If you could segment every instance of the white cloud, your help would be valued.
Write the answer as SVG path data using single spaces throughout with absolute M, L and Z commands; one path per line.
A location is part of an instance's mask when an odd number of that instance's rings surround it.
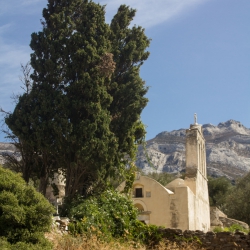
M 38 11 L 40 15 L 42 11 L 42 8 L 46 6 L 47 1 L 41 0 L 4 0 L 0 1 L 0 16 L 4 16 L 15 15 L 16 13 L 20 13 L 22 12 L 26 15 L 31 15 L 35 13 L 38 13 Z
M 123 4 L 129 5 L 131 7 L 137 9 L 137 12 L 134 23 L 148 28 L 177 17 L 197 6 L 204 3 L 209 0 L 135 0 L 94 0 L 94 1 L 106 6 L 107 16 L 107 21 L 110 21 L 120 5 Z M 41 14 L 42 8 L 46 6 L 47 1 L 43 0 L 8 0 L 4 1 L 0 1 L 0 15 L 5 15 L 9 12 L 10 13 L 25 11 L 26 15 L 37 13 Z
M 132 0 L 99 0 L 100 4 L 105 5 L 106 3 L 107 19 L 108 23 L 112 18 L 112 17 L 116 12 L 118 8 L 121 4 L 125 4 L 137 10 L 137 13 L 134 22 L 135 23 L 144 27 L 148 28 L 164 22 L 174 18 L 178 17 L 184 13 L 197 6 L 200 4 L 204 3 L 208 0 L 136 0 L 138 1 Z
M 134 22 L 136 24 L 146 28 L 152 27 L 164 22 L 177 18 L 178 18 L 193 8 L 209 0 L 136 0 L 93 0 L 104 5 L 106 4 L 107 20 L 109 22 L 121 4 L 125 4 L 138 10 Z M 28 45 L 24 46 L 18 43 L 18 36 L 15 41 L 7 41 L 4 33 L 15 25 L 15 19 L 13 19 L 13 23 L 10 23 L 0 26 L 0 106 L 9 110 L 12 105 L 10 105 L 11 102 L 10 97 L 13 93 L 17 93 L 20 91 L 20 87 L 19 75 L 21 75 L 20 66 L 21 63 L 26 63 L 30 57 L 30 49 Z M 6 1 L 0 1 L 0 15 L 14 15 L 14 13 L 22 13 L 26 15 L 34 14 L 36 12 L 41 15 L 42 7 L 45 7 L 47 1 L 43 0 L 10 0 Z

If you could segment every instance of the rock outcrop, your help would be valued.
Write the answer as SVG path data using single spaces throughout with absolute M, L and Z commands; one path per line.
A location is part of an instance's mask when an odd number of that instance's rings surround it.
M 206 142 L 206 157 L 208 174 L 215 177 L 224 176 L 230 179 L 235 179 L 250 171 L 250 130 L 244 126 L 239 122 L 232 120 L 223 123 L 219 123 L 217 126 L 210 124 L 203 125 L 203 132 Z M 136 165 L 141 168 L 146 172 L 169 172 L 175 173 L 185 171 L 185 137 L 186 129 L 180 129 L 169 132 L 162 132 L 155 137 L 147 142 L 146 149 L 142 146 L 139 147 L 137 158 Z
M 240 221 L 230 218 L 226 217 L 228 216 L 226 215 L 216 207 L 210 207 L 210 213 L 211 229 L 213 229 L 215 227 L 229 227 L 236 224 L 241 226 L 243 228 L 248 230 L 249 228 L 248 224 L 244 222 Z

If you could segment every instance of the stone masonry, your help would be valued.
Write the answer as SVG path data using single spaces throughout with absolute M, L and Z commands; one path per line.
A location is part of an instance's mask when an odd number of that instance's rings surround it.
M 164 238 L 170 241 L 179 243 L 187 241 L 190 242 L 197 242 L 197 246 L 204 249 L 213 250 L 240 250 L 250 250 L 250 232 L 247 234 L 239 231 L 234 233 L 228 232 L 223 232 L 215 233 L 210 231 L 206 233 L 198 230 L 194 231 L 187 230 L 183 231 L 179 229 L 172 229 L 169 228 L 165 229 L 160 229 L 160 233 L 162 233 Z

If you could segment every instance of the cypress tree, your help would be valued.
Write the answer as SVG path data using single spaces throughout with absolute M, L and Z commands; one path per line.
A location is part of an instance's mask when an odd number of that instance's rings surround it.
M 32 34 L 30 46 L 33 51 L 31 55 L 31 65 L 33 69 L 31 76 L 33 81 L 30 93 L 26 93 L 20 97 L 13 114 L 6 116 L 6 123 L 15 135 L 32 148 L 37 159 L 33 169 L 39 174 L 40 182 L 40 191 L 44 193 L 46 188 L 48 177 L 57 171 L 62 170 L 66 179 L 66 195 L 71 197 L 78 193 L 86 195 L 103 190 L 107 184 L 107 178 L 125 170 L 127 162 L 135 156 L 136 144 L 142 140 L 145 134 L 145 129 L 140 119 L 140 115 L 147 102 L 145 96 L 147 89 L 144 82 L 140 77 L 140 67 L 147 58 L 149 54 L 146 50 L 150 42 L 144 33 L 144 29 L 136 26 L 129 28 L 136 11 L 124 5 L 119 8 L 110 25 L 105 23 L 105 10 L 103 6 L 87 0 L 48 0 L 47 7 L 43 11 L 42 31 Z

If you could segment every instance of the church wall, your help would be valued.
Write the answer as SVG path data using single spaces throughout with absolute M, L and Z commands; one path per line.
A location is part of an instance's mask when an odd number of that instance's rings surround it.
M 143 220 L 147 223 L 165 227 L 171 227 L 170 204 L 170 198 L 174 195 L 171 191 L 166 189 L 166 188 L 156 181 L 150 178 L 145 176 L 141 176 L 140 178 L 133 183 L 132 198 L 134 205 L 138 207 L 142 206 L 144 211 L 139 214 L 139 220 Z M 142 188 L 143 197 L 136 197 L 135 188 Z M 118 191 L 122 191 L 125 185 L 125 181 L 117 189 Z M 150 197 L 148 196 L 150 192 Z
M 197 217 L 196 228 L 205 232 L 207 232 L 210 228 L 210 209 L 209 202 L 208 191 L 207 180 L 199 173 L 198 172 L 196 183 L 197 183 L 196 202 L 196 215 Z
M 170 228 L 176 228 L 181 229 L 183 230 L 188 228 L 188 202 L 188 188 L 184 186 L 185 187 L 179 187 L 175 188 L 175 190 L 174 195 L 170 197 Z
M 156 181 L 146 176 L 142 176 L 133 183 L 132 200 L 136 207 L 138 207 L 140 212 L 141 212 L 138 218 L 148 224 L 152 224 L 169 228 L 177 228 L 183 230 L 189 229 L 190 230 L 197 230 L 208 231 L 210 226 L 210 215 L 208 199 L 207 182 L 203 175 L 198 173 L 196 178 L 186 178 L 182 184 L 181 180 L 176 182 L 174 187 L 168 187 L 172 190 L 167 189 Z M 136 197 L 136 188 L 142 188 L 142 197 Z M 125 185 L 124 181 L 118 188 L 119 192 L 123 190 Z M 190 187 L 197 190 L 195 195 Z M 141 208 L 144 211 L 140 211 Z M 150 196 L 148 197 L 149 192 Z
M 187 187 L 187 202 L 188 218 L 188 227 L 185 227 L 189 230 L 196 230 L 196 198 L 194 194 L 189 187 L 188 189 Z M 185 230 L 184 228 L 183 230 Z
M 171 199 L 170 203 L 170 213 L 171 215 L 170 228 L 177 228 L 183 230 L 193 230 L 200 229 L 200 227 L 197 228 L 196 214 L 196 210 L 197 200 L 194 194 L 190 188 L 186 186 L 182 186 L 180 187 L 176 187 L 174 192 L 175 194 L 169 198 Z
M 196 192 L 196 185 L 197 185 L 196 181 L 196 177 L 190 178 L 186 177 L 184 181 L 185 181 L 185 183 L 190 189 L 193 193 L 195 196 Z
M 196 191 L 196 195 L 194 196 L 195 200 L 195 207 L 194 212 L 195 210 L 194 225 L 189 229 L 192 230 L 201 230 L 206 232 L 209 230 L 210 226 L 210 212 L 209 203 L 208 190 L 207 181 L 202 174 L 198 171 L 197 172 L 196 178 L 186 178 L 185 180 L 185 184 L 191 188 L 189 189 L 195 189 Z
M 135 197 L 135 193 L 134 192 L 133 199 L 134 204 L 137 204 L 139 202 L 143 202 L 145 205 L 148 212 L 150 212 L 149 216 L 150 220 L 150 224 L 154 224 L 160 226 L 169 227 L 170 225 L 170 220 L 169 216 L 170 212 L 169 210 L 170 204 L 170 196 L 172 196 L 171 191 L 167 192 L 166 190 L 161 184 L 154 180 L 150 178 L 146 177 L 142 176 L 144 177 L 140 177 L 140 180 L 136 180 L 133 185 L 134 188 L 141 186 L 139 185 L 143 186 L 143 197 Z M 146 196 L 150 193 L 150 197 Z

